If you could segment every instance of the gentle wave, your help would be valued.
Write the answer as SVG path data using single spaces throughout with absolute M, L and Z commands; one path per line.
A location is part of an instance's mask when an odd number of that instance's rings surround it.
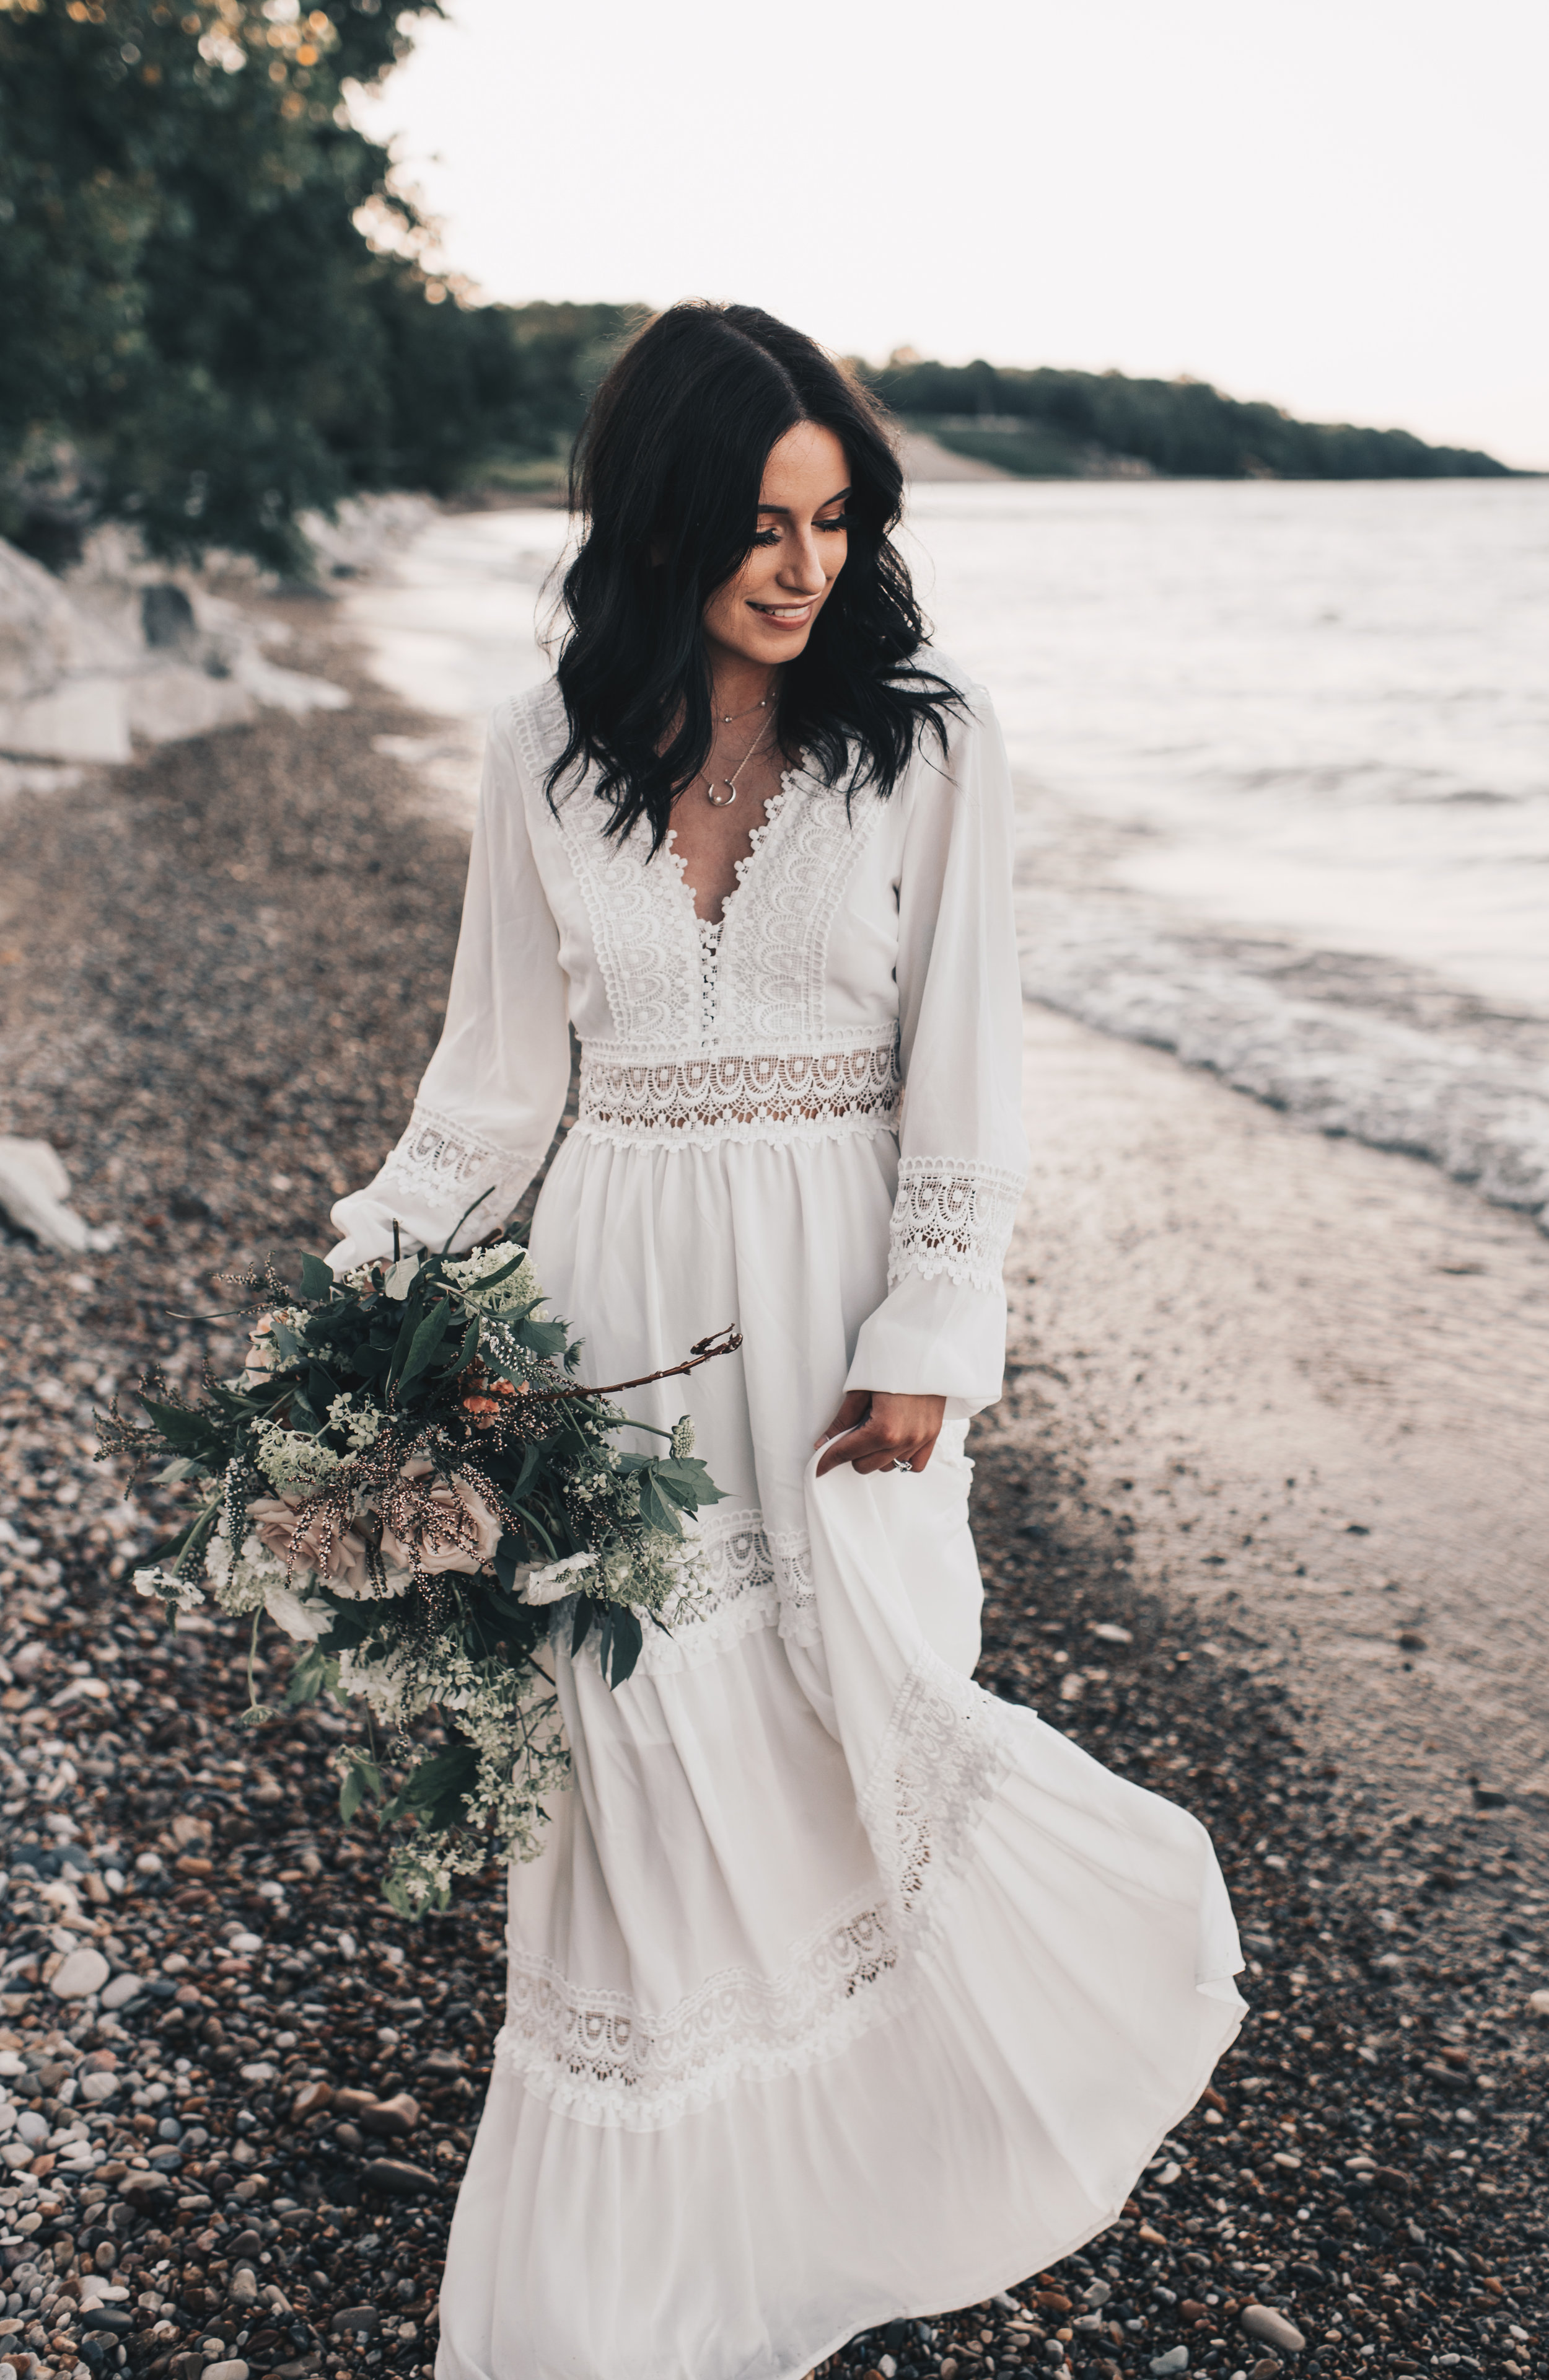
M 1549 1232 L 1549 1029 L 1540 1020 L 1492 1012 L 1450 988 L 1395 965 L 1273 942 L 1181 933 L 1144 918 L 1128 903 L 1024 892 L 1020 902 L 1026 996 L 1107 1032 L 1164 1050 L 1319 1130 L 1430 1160 L 1490 1200 L 1526 1212 Z

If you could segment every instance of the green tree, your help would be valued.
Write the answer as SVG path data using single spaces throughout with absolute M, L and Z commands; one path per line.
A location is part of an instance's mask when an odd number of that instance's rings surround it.
M 153 552 L 173 558 L 218 545 L 248 550 L 281 569 L 306 566 L 296 516 L 358 490 L 405 484 L 445 492 L 489 454 L 549 454 L 576 418 L 588 350 L 627 325 L 623 309 L 576 309 L 572 322 L 524 324 L 523 313 L 477 306 L 425 265 L 426 226 L 390 185 L 388 154 L 351 125 L 341 86 L 374 83 L 405 55 L 409 39 L 391 0 L 0 0 L 0 532 L 58 562 L 92 517 L 132 521 Z

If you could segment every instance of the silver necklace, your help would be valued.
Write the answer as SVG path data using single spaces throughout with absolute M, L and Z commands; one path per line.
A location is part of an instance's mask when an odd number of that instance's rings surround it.
M 772 689 L 754 705 L 736 714 L 721 714 L 721 723 L 730 724 L 748 716 L 752 715 L 753 711 L 767 709 L 772 698 Z
M 705 777 L 707 801 L 713 807 L 721 808 L 730 807 L 735 801 L 738 779 L 765 739 L 772 722 L 767 722 L 757 730 L 753 743 L 731 775 L 718 780 L 706 771 L 701 772 Z M 725 795 L 718 795 L 715 788 L 718 782 L 727 787 Z

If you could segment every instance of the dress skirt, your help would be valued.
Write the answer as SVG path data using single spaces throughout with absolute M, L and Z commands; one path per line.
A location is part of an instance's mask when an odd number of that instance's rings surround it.
M 966 1422 L 950 1420 L 925 1474 L 815 1476 L 814 1441 L 837 1409 L 861 1324 L 883 1299 L 899 1157 L 891 1133 L 758 1145 L 624 1148 L 574 1130 L 539 1198 L 531 1251 L 551 1307 L 586 1339 L 580 1378 L 603 1383 L 678 1361 L 706 1332 L 736 1322 L 742 1352 L 623 1400 L 636 1418 L 669 1427 L 686 1409 L 724 1501 L 702 1513 L 704 1579 L 667 1634 L 651 1629 L 636 1675 L 611 1692 L 588 1646 L 572 1660 L 562 1619 L 553 1650 L 575 1768 L 537 1860 L 511 1871 L 506 2017 L 447 2252 L 437 2380 L 794 2380 L 860 2328 L 978 2301 L 1076 2248 L 1112 2221 L 1160 2140 L 1194 2102 L 1240 2021 L 1236 1930 L 1208 1837 L 1187 1813 L 1110 1773 L 1040 1719 L 974 1687 L 981 1589 L 967 1518 Z

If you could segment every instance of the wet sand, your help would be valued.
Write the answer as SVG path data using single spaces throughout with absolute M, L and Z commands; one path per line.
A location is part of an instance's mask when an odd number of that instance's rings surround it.
M 1035 1162 L 1009 1266 L 1017 1434 L 1077 1449 L 1094 1506 L 1122 1519 L 1139 1580 L 1195 1604 L 1216 1638 L 1286 1680 L 1310 1722 L 1391 1794 L 1456 1806 L 1470 1781 L 1528 1798 L 1549 1833 L 1549 1243 L 1523 1218 L 1492 1208 L 1422 1162 L 1311 1133 L 1166 1055 L 1107 1038 L 1044 1009 L 1027 1020 L 1026 1106 Z

